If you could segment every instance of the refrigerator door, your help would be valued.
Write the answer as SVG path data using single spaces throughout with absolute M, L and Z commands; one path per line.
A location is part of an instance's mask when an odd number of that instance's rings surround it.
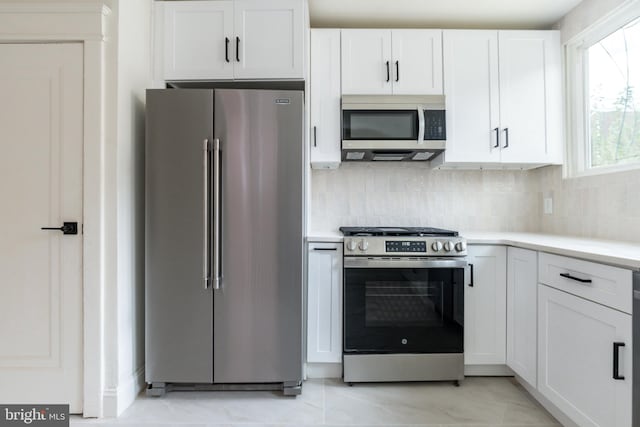
M 214 293 L 214 383 L 244 383 L 299 382 L 302 376 L 302 346 L 303 182 L 303 93 L 297 91 L 236 90 L 215 90 L 215 137 L 220 139 L 221 155 L 221 236 L 213 236 L 221 239 L 221 288 Z
M 204 240 L 210 221 L 210 208 L 207 201 L 210 184 L 211 153 L 205 150 L 205 140 L 211 140 L 213 133 L 213 90 L 148 90 L 146 120 L 146 382 L 186 382 L 213 383 L 213 292 L 211 288 L 205 289 L 204 277 L 209 269 L 208 240 Z

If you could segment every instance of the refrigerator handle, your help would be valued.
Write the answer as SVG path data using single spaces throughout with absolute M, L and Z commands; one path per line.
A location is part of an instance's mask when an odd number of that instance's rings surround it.
M 213 212 L 213 242 L 214 246 L 213 253 L 213 278 L 214 282 L 213 287 L 217 290 L 221 288 L 220 255 L 221 225 L 221 208 L 220 204 L 221 194 L 221 174 L 220 143 L 220 139 L 216 138 L 214 141 L 214 163 L 213 167 L 214 171 Z
M 210 283 L 209 266 L 210 266 L 209 253 L 210 244 L 209 237 L 210 236 L 209 229 L 209 169 L 210 147 L 208 139 L 204 139 L 203 144 L 203 229 L 204 233 L 203 242 L 203 275 L 204 289 L 208 289 Z

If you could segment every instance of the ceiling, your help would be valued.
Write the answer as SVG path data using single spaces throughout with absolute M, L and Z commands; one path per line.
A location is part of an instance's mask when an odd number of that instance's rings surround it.
M 310 0 L 311 27 L 382 27 L 405 28 L 409 27 L 422 28 L 497 28 L 548 29 L 582 0 Z

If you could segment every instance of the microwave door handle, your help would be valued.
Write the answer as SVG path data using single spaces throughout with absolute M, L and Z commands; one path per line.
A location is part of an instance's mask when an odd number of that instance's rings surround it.
M 425 130 L 425 120 L 424 111 L 423 107 L 419 106 L 417 109 L 419 127 L 418 128 L 418 138 L 417 143 L 419 144 L 423 144 L 424 142 Z

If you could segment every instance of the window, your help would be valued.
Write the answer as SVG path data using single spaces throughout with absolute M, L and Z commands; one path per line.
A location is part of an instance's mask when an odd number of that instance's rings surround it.
M 640 13 L 636 2 L 635 13 L 630 14 L 628 9 L 585 31 L 578 39 L 567 44 L 567 63 L 569 143 L 567 171 L 569 176 L 575 176 L 621 170 L 640 167 Z

